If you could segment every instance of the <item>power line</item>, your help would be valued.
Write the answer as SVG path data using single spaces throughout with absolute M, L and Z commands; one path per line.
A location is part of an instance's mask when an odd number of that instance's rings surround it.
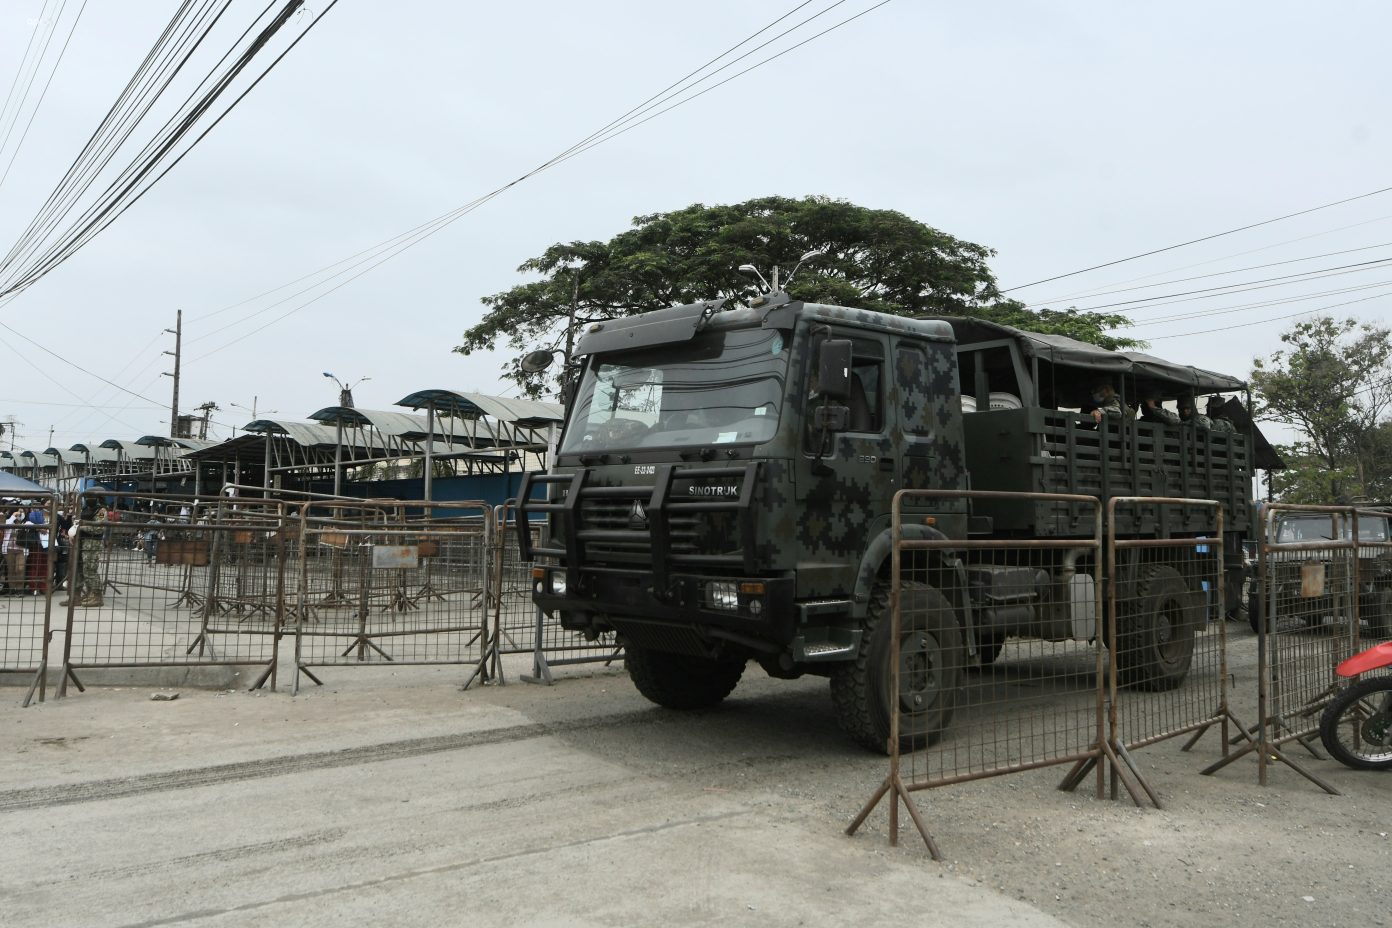
M 1237 324 L 1208 330 L 1180 333 L 1171 335 L 1147 336 L 1148 341 L 1187 337 L 1235 330 L 1309 315 L 1386 296 L 1392 295 L 1392 290 L 1388 290 L 1370 296 L 1282 316 L 1272 317 L 1254 322 Z
M 1144 328 L 1168 322 L 1183 321 L 1256 309 L 1287 305 L 1304 301 L 1363 291 L 1392 284 L 1392 280 L 1382 280 L 1350 287 L 1338 288 L 1276 299 L 1259 301 L 1142 320 L 1134 323 L 1135 327 Z
M 1074 271 L 1003 289 L 1000 293 L 1006 293 L 1128 262 L 1208 241 L 1330 208 L 1392 191 L 1392 187 L 1385 187 L 1376 190 L 1243 226 L 1123 258 L 1117 259 Z
M 231 347 L 300 311 L 432 236 L 509 189 L 542 172 L 662 115 L 781 57 L 886 5 L 890 0 L 881 1 L 797 43 L 751 65 L 715 84 L 640 119 L 635 119 L 676 95 L 667 95 L 655 103 L 643 104 L 629 111 L 632 115 L 611 121 L 610 128 L 593 133 L 532 170 L 482 196 L 358 254 L 368 256 L 280 301 L 222 327 L 219 331 L 241 324 L 365 264 L 364 269 L 264 324 L 195 358 L 199 360 Z M 838 1 L 773 38 L 770 42 L 787 35 L 843 2 Z M 712 75 L 707 75 L 678 92 L 684 94 Z M 215 333 L 206 333 L 189 341 L 201 339 Z M 804 3 L 794 7 L 793 12 L 803 7 Z M 338 261 L 324 270 L 343 263 Z M 789 15 L 784 13 L 775 23 Z M 733 47 L 739 48 L 747 39 Z
M 1173 279 L 1131 287 L 1100 291 L 1026 303 L 1029 308 L 1046 308 L 1068 299 L 1086 299 L 1144 290 L 1167 285 L 1190 282 L 1286 265 L 1387 247 L 1392 247 L 1392 241 L 1377 244 L 1307 256 L 1189 277 Z
M 218 71 L 238 47 L 226 52 L 214 70 L 200 82 L 179 110 L 73 225 L 51 242 L 47 250 L 14 273 L 0 291 L 0 296 L 21 292 L 64 261 L 113 222 L 139 200 L 188 155 L 279 63 L 338 3 L 334 0 L 239 94 L 195 137 L 175 156 L 175 150 L 211 110 L 214 104 L 301 7 L 304 0 L 289 0 L 224 70 Z M 259 16 L 243 34 L 243 40 L 260 20 Z M 25 247 L 30 254 L 34 247 L 32 242 Z
M 83 0 L 61 49 L 47 79 L 22 133 L 13 150 L 4 171 L 0 176 L 0 187 L 4 184 L 27 137 L 34 120 L 46 97 L 49 88 L 67 50 L 85 9 L 87 0 Z M 0 152 L 5 145 L 0 142 Z M 58 18 L 62 17 L 59 11 Z M 55 19 L 55 31 L 57 25 Z M 7 132 L 6 141 L 9 137 Z
M 1225 285 L 1090 306 L 1075 307 L 1082 311 L 1093 311 L 1148 303 L 1147 309 L 1161 306 L 1269 289 L 1383 268 L 1392 263 L 1392 257 L 1346 265 Z

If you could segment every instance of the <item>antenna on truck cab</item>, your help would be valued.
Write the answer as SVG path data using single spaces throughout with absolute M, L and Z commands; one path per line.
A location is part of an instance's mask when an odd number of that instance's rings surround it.
M 776 265 L 772 269 L 772 285 L 768 282 L 753 264 L 744 264 L 737 269 L 741 272 L 757 275 L 763 285 L 765 293 L 774 293 L 781 291 L 780 282 L 780 270 Z M 804 263 L 814 258 L 823 256 L 827 253 L 822 249 L 816 249 L 802 255 L 788 277 L 787 283 L 791 283 L 795 275 Z

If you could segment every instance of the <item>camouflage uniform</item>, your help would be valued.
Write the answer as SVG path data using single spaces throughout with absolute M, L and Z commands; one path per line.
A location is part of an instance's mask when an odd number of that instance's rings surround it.
M 79 522 L 78 535 L 79 579 L 74 593 L 78 605 L 101 605 L 104 583 L 101 573 L 102 538 L 105 527 L 105 510 L 99 510 L 95 520 Z
M 1155 400 L 1149 400 L 1148 403 L 1154 403 L 1154 405 L 1143 405 L 1141 415 L 1142 420 L 1158 422 L 1170 425 L 1179 425 L 1181 421 L 1179 416 L 1174 412 L 1166 408 Z

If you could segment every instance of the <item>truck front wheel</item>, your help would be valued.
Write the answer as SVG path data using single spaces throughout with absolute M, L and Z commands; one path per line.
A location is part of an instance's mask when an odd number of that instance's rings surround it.
M 1167 565 L 1151 565 L 1138 583 L 1136 600 L 1122 605 L 1117 628 L 1118 653 L 1114 655 L 1122 685 L 1142 690 L 1159 691 L 1172 689 L 1180 685 L 1187 675 L 1192 661 L 1196 635 L 1205 614 L 1198 594 L 1191 592 L 1179 572 Z
M 904 581 L 902 589 L 900 652 L 899 730 L 901 751 L 911 751 L 938 742 L 951 720 L 962 676 L 963 654 L 961 632 L 951 605 L 939 591 L 922 583 Z M 855 660 L 838 667 L 831 677 L 831 693 L 838 721 L 849 737 L 870 750 L 888 754 L 889 749 L 892 666 L 890 588 L 882 582 L 874 587 L 865 621 L 862 646 Z
M 625 664 L 634 685 L 643 696 L 660 706 L 678 710 L 693 710 L 710 708 L 720 703 L 733 691 L 745 669 L 745 661 L 726 658 L 716 659 L 657 651 L 629 644 L 625 648 Z

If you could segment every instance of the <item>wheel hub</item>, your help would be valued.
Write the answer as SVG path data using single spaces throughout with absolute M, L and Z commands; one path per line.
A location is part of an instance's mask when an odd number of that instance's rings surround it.
M 1392 738 L 1392 713 L 1380 712 L 1367 718 L 1361 723 L 1359 735 L 1362 740 L 1368 744 L 1380 747 L 1387 747 L 1392 746 L 1389 742 Z
M 938 664 L 940 649 L 937 639 L 926 632 L 911 632 L 902 640 L 900 654 L 900 698 L 902 706 L 909 711 L 919 711 L 931 704 L 938 688 L 940 668 Z

